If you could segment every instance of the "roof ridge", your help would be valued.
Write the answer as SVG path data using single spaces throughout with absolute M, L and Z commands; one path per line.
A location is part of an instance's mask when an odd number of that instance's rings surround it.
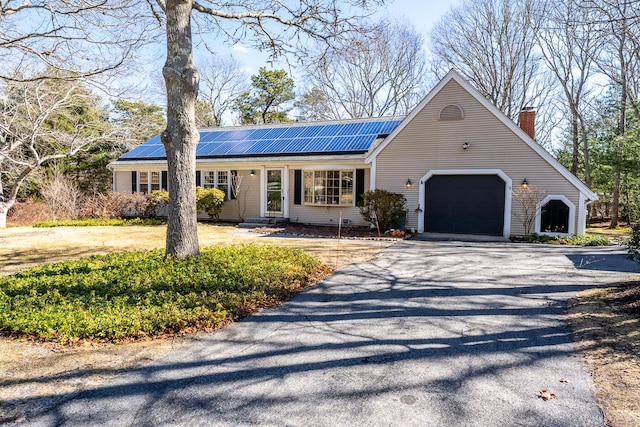
M 303 126 L 314 126 L 338 124 L 361 123 L 383 121 L 392 121 L 397 120 L 401 121 L 407 116 L 403 115 L 397 115 L 393 116 L 387 116 L 364 118 L 343 119 L 322 121 L 291 122 L 287 122 L 263 124 L 256 124 L 232 126 L 206 127 L 197 128 L 200 132 L 204 131 L 209 132 L 252 129 Z

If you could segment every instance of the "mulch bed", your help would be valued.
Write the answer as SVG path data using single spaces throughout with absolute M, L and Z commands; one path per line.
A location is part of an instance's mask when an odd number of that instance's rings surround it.
M 285 224 L 287 225 L 262 227 L 252 229 L 251 232 L 279 236 L 317 237 L 320 238 L 338 238 L 338 227 L 305 225 L 301 224 Z M 376 240 L 380 239 L 389 240 L 398 240 L 399 238 L 384 235 L 378 236 L 377 230 L 372 230 L 367 227 L 343 227 L 340 231 L 340 238 L 349 239 Z

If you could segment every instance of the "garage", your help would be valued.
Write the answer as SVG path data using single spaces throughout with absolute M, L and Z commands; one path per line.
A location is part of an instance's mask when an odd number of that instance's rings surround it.
M 505 182 L 497 175 L 432 175 L 425 184 L 424 232 L 487 235 L 502 236 L 504 231 L 505 192 Z

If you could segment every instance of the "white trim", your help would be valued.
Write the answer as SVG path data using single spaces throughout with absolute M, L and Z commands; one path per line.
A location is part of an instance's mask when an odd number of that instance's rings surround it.
M 452 79 L 456 82 L 513 132 L 524 142 L 528 145 L 550 165 L 579 190 L 589 200 L 597 200 L 598 196 L 576 177 L 572 174 L 539 144 L 535 141 L 501 111 L 487 99 L 483 96 L 464 78 L 459 73 L 452 69 L 447 74 L 427 95 L 393 131 L 390 135 L 367 156 L 365 160 L 366 163 L 371 163 L 377 156 L 416 116 Z
M 584 234 L 586 231 L 586 222 L 587 218 L 588 202 L 582 192 L 580 194 L 579 198 L 578 215 L 577 234 L 580 235 Z
M 370 166 L 370 190 L 373 191 L 376 189 L 376 184 L 377 164 L 377 158 L 374 158 Z
M 259 168 L 259 174 L 260 178 L 259 182 L 260 190 L 260 215 L 263 216 L 266 211 L 266 174 L 265 167 L 263 166 Z
M 543 200 L 539 202 L 536 207 L 535 232 L 541 235 L 556 236 L 566 236 L 574 234 L 575 230 L 575 206 L 566 196 L 562 195 L 547 195 Z M 543 232 L 540 230 L 541 226 L 541 208 L 551 200 L 559 200 L 563 202 L 569 208 L 568 229 L 568 233 L 563 233 Z
M 289 218 L 289 208 L 290 210 L 289 201 L 289 167 L 285 165 L 283 169 L 282 186 L 282 198 L 283 218 Z
M 264 190 L 264 196 L 263 200 L 264 204 L 264 210 L 262 210 L 262 216 L 267 217 L 271 212 L 276 218 L 284 217 L 284 199 L 283 201 L 284 193 L 284 167 L 265 167 L 264 172 L 264 179 L 262 182 L 262 186 Z M 280 201 L 281 205 L 281 211 L 268 211 L 268 193 L 267 189 L 268 181 L 267 175 L 269 170 L 276 170 L 280 171 L 281 175 L 281 197 Z
M 510 177 L 500 169 L 452 169 L 448 170 L 432 170 L 426 173 L 419 181 L 419 196 L 418 207 L 419 211 L 418 224 L 418 233 L 424 232 L 424 214 L 426 208 L 424 204 L 425 196 L 425 189 L 426 183 L 433 175 L 498 175 L 505 183 L 505 199 L 504 214 L 503 237 L 509 238 L 510 234 L 511 218 L 511 211 L 512 201 L 511 197 L 512 191 L 512 181 Z

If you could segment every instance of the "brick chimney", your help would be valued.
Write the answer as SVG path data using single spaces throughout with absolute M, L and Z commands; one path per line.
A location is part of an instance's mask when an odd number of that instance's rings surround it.
M 521 111 L 519 117 L 519 122 L 520 128 L 526 132 L 533 140 L 535 136 L 535 119 L 536 113 L 535 108 L 530 106 L 531 107 L 524 107 Z

